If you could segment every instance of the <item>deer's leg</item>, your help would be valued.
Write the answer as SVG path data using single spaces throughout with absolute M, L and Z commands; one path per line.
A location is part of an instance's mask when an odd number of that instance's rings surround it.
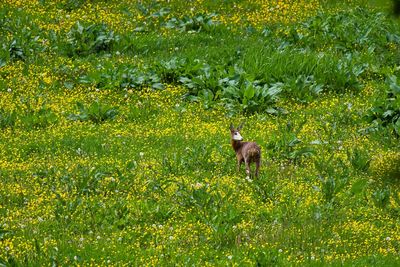
M 255 162 L 256 164 L 256 166 L 255 175 L 257 179 L 258 177 L 260 165 L 261 160 L 259 159 Z
M 237 171 L 239 174 L 240 170 L 240 169 L 242 161 L 243 160 L 239 159 L 237 161 Z
M 250 168 L 250 164 L 249 160 L 245 160 L 246 172 L 247 176 L 249 177 L 251 172 Z

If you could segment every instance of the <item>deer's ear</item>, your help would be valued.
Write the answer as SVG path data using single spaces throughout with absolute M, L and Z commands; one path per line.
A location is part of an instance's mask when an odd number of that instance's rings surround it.
M 234 126 L 231 122 L 230 124 L 230 130 L 233 131 L 234 130 Z
M 238 127 L 238 131 L 239 131 L 243 128 L 244 124 L 244 122 L 242 122 Z

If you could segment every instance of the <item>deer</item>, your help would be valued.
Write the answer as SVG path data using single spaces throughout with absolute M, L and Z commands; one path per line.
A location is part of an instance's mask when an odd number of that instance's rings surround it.
M 231 136 L 231 143 L 232 147 L 236 154 L 237 162 L 237 172 L 240 172 L 240 168 L 243 161 L 246 167 L 246 172 L 247 176 L 246 179 L 250 179 L 251 170 L 249 165 L 253 162 L 256 164 L 255 177 L 258 178 L 259 170 L 261 163 L 261 150 L 259 146 L 256 142 L 243 142 L 243 138 L 240 133 L 240 132 L 243 127 L 243 122 L 236 129 L 231 122 L 230 128 Z

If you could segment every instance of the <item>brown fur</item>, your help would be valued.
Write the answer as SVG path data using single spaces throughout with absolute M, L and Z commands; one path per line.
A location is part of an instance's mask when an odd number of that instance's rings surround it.
M 237 170 L 239 173 L 240 169 L 241 163 L 244 162 L 246 166 L 246 172 L 249 176 L 251 171 L 250 169 L 250 165 L 253 161 L 256 165 L 255 176 L 258 177 L 260 165 L 261 165 L 261 150 L 259 146 L 254 142 L 246 142 L 235 140 L 234 141 L 233 137 L 236 132 L 240 134 L 241 126 L 236 129 L 231 124 L 231 143 L 234 150 L 236 154 L 237 160 Z

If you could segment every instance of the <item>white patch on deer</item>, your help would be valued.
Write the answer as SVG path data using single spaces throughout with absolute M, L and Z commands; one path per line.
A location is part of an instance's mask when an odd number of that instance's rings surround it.
M 239 132 L 235 132 L 233 136 L 233 140 L 238 141 L 242 141 L 243 139 L 243 138 L 240 134 Z

